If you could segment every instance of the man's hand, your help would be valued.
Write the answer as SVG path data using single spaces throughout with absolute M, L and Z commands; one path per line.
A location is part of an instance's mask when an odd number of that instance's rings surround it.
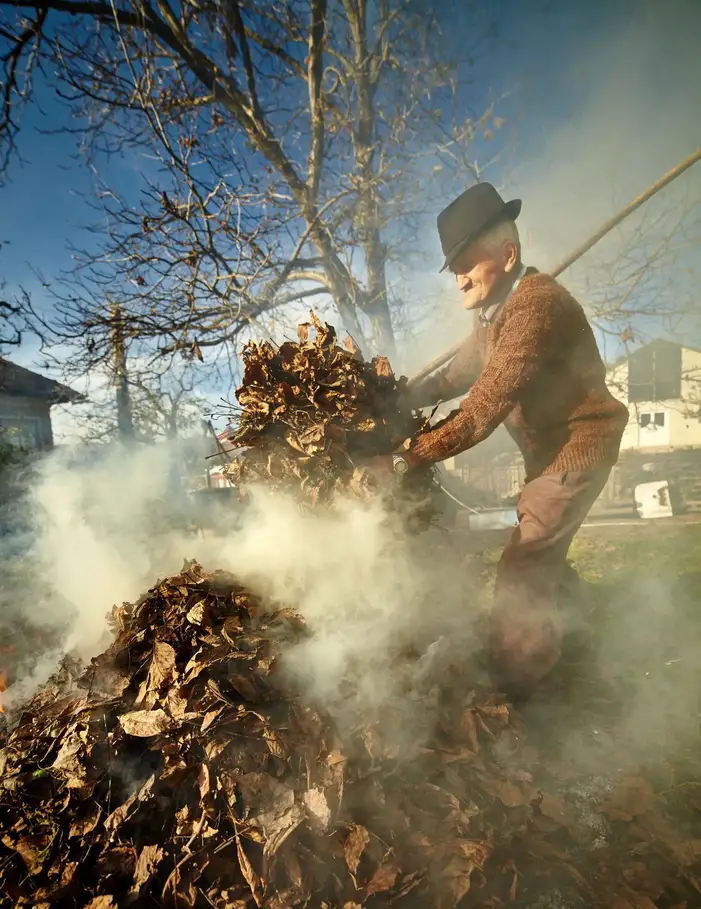
M 393 454 L 374 457 L 363 463 L 363 467 L 368 473 L 375 483 L 386 483 L 391 477 L 395 476 L 400 477 L 401 475 L 394 469 Z M 408 451 L 400 451 L 395 454 L 400 455 L 407 463 L 410 469 L 418 465 L 417 459 Z

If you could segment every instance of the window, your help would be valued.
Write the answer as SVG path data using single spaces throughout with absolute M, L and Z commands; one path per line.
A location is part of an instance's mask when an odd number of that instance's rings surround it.
M 641 428 L 653 427 L 658 428 L 663 428 L 665 425 L 665 412 L 657 412 L 653 414 L 647 413 L 641 413 L 639 416 L 639 424 Z
M 630 403 L 653 402 L 681 398 L 682 349 L 680 345 L 662 341 L 654 342 L 631 354 L 628 363 L 628 399 Z
M 40 422 L 37 417 L 0 417 L 0 432 L 5 442 L 21 448 L 28 448 L 36 450 L 42 448 L 42 440 Z

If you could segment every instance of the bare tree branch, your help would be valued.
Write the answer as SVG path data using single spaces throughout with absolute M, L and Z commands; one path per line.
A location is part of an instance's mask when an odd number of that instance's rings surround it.
M 307 299 L 336 310 L 349 334 L 366 347 L 391 354 L 400 303 L 391 293 L 391 273 L 402 265 L 401 249 L 423 212 L 426 185 L 480 172 L 470 144 L 479 129 L 487 129 L 492 113 L 472 115 L 455 100 L 466 60 L 475 47 L 461 46 L 459 58 L 448 60 L 437 17 L 427 0 L 383 0 L 372 7 L 364 0 L 329 5 L 326 0 L 196 0 L 171 5 L 170 0 L 0 0 L 1 46 L 7 45 L 15 72 L 31 73 L 37 61 L 47 64 L 42 72 L 74 116 L 70 129 L 94 170 L 96 186 L 94 237 L 99 231 L 101 249 L 73 249 L 76 270 L 52 282 L 53 313 L 34 313 L 35 326 L 48 340 L 76 349 L 76 367 L 93 368 L 108 360 L 110 303 L 119 303 L 134 356 L 152 358 L 156 370 L 197 348 L 214 357 L 232 357 L 241 337 L 294 317 L 295 309 Z M 139 156 L 142 184 L 119 192 L 99 179 L 99 164 L 114 153 Z M 25 97 L 17 79 L 2 82 L 10 109 Z M 39 13 L 32 33 L 22 22 L 26 9 Z M 14 154 L 8 131 L 0 129 L 5 154 Z M 47 10 L 51 23 L 50 41 L 43 38 Z

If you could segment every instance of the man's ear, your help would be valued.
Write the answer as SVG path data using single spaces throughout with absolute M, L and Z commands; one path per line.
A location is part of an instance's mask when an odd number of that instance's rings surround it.
M 504 269 L 506 273 L 510 273 L 515 269 L 518 259 L 518 249 L 516 244 L 510 240 L 506 240 L 504 246 L 504 253 L 506 259 Z

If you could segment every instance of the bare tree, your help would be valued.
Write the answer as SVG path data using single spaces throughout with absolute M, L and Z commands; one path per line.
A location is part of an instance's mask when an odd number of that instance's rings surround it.
M 17 300 L 2 298 L 3 287 L 0 283 L 0 355 L 5 349 L 19 346 L 22 340 L 21 322 L 22 312 L 22 307 Z
M 701 196 L 691 174 L 669 192 L 654 200 L 631 221 L 623 224 L 618 233 L 599 253 L 590 254 L 576 273 L 582 286 L 581 295 L 586 302 L 592 319 L 605 337 L 610 338 L 617 349 L 629 350 L 636 345 L 662 335 L 684 339 L 699 328 L 698 288 L 701 277 L 698 254 L 701 250 Z
M 16 325 L 16 320 L 19 316 L 19 308 L 14 304 L 5 300 L 0 300 L 0 352 L 4 347 L 20 345 L 21 339 L 21 334 Z
M 130 439 L 139 444 L 150 444 L 161 441 L 172 441 L 194 434 L 201 434 L 202 416 L 212 410 L 212 404 L 197 392 L 197 375 L 187 368 L 171 369 L 165 376 L 151 370 L 142 364 L 131 362 L 126 377 L 128 388 L 131 422 L 134 429 Z M 114 373 L 96 372 L 92 377 L 85 403 L 71 406 L 72 432 L 84 442 L 109 442 L 124 438 L 121 430 L 117 391 Z
M 188 0 L 175 6 L 164 0 L 0 0 L 4 106 L 0 120 L 5 162 L 16 152 L 20 107 L 30 100 L 34 78 L 51 81 L 74 115 L 75 128 L 91 161 L 116 152 L 141 151 L 143 190 L 137 198 L 99 184 L 100 230 L 106 233 L 101 252 L 76 250 L 77 272 L 56 291 L 52 336 L 65 344 L 79 343 L 83 365 L 101 363 L 109 354 L 110 301 L 121 304 L 130 337 L 166 354 L 229 346 L 254 323 L 299 304 L 333 305 L 356 342 L 391 354 L 394 341 L 387 271 L 421 212 L 427 189 L 458 174 L 463 186 L 480 174 L 472 155 L 472 139 L 501 125 L 489 105 L 472 112 L 459 91 L 469 74 L 469 61 L 490 34 L 493 20 L 487 2 L 461 18 L 468 41 L 445 40 L 440 13 L 451 4 L 412 0 Z

